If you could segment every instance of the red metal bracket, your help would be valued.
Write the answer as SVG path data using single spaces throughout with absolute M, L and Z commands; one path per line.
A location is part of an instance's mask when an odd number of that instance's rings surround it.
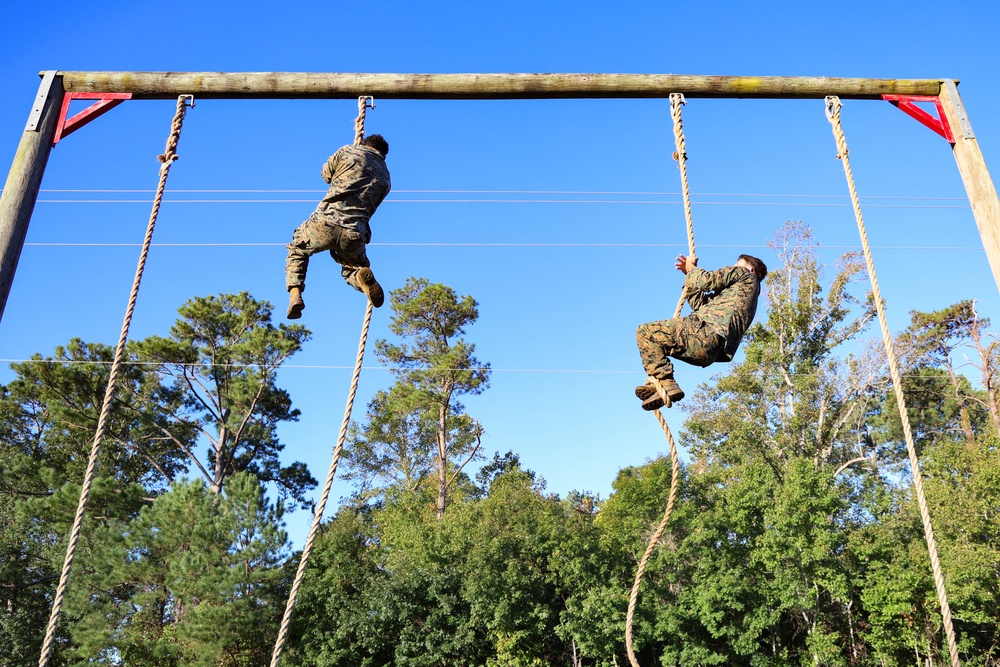
M 132 93 L 102 93 L 68 92 L 64 94 L 62 107 L 60 113 L 60 120 L 55 133 L 52 144 L 54 146 L 63 138 L 91 121 L 107 112 L 124 101 L 132 98 Z M 98 100 L 97 102 L 67 120 L 70 105 L 73 99 Z
M 939 97 L 933 96 L 887 95 L 882 95 L 882 98 L 934 131 L 951 143 L 955 143 L 952 132 Z M 934 104 L 938 114 L 937 118 L 914 104 L 916 102 L 928 102 Z

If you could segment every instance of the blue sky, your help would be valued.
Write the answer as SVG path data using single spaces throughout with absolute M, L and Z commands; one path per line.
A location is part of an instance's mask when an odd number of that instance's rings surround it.
M 675 193 L 680 191 L 666 100 L 440 101 L 377 100 L 367 128 L 388 138 L 394 190 L 373 219 L 372 267 L 388 289 L 417 274 L 478 299 L 481 319 L 467 334 L 494 369 L 491 389 L 465 403 L 486 428 L 485 452 L 514 450 L 559 493 L 584 488 L 606 496 L 618 469 L 657 455 L 667 447 L 653 418 L 639 411 L 631 389 L 643 379 L 633 341 L 637 324 L 671 315 L 681 283 L 672 259 L 685 244 L 683 213 Z M 92 70 L 408 72 L 601 72 L 921 78 L 956 77 L 988 166 L 1000 170 L 998 4 L 986 1 L 953 3 L 946 14 L 932 2 L 694 2 L 268 3 L 233 3 L 55 2 L 42 15 L 27 2 L 0 6 L 0 65 L 7 101 L 0 109 L 0 163 L 9 166 L 43 69 Z M 192 296 L 246 290 L 284 312 L 283 246 L 322 193 L 319 166 L 352 136 L 355 101 L 202 101 L 188 115 L 154 244 L 271 244 L 258 246 L 157 245 L 150 256 L 131 336 L 164 334 L 184 301 Z M 706 268 L 730 264 L 743 249 L 776 264 L 765 243 L 785 220 L 802 218 L 813 226 L 823 262 L 859 243 L 823 101 L 692 100 L 684 110 L 698 251 Z M 910 309 L 937 310 L 965 297 L 979 299 L 981 315 L 1000 317 L 1000 302 L 948 144 L 886 103 L 845 101 L 844 122 L 892 329 L 905 327 Z M 22 359 L 77 337 L 112 344 L 117 337 L 138 251 L 137 246 L 51 246 L 46 243 L 139 244 L 148 215 L 151 193 L 42 192 L 0 329 L 0 358 Z M 288 460 L 305 460 L 318 479 L 325 475 L 348 387 L 364 305 L 358 295 L 342 285 L 334 263 L 319 255 L 311 267 L 305 319 L 314 337 L 279 376 L 303 417 L 281 429 Z M 124 104 L 65 140 L 51 154 L 43 190 L 153 190 L 174 102 L 137 101 Z M 391 382 L 369 351 L 355 413 L 360 418 L 371 395 Z M 725 367 L 684 370 L 677 378 L 689 392 Z M 376 311 L 372 338 L 388 336 L 388 308 Z M 190 193 L 183 190 L 307 190 L 295 193 Z M 295 541 L 305 536 L 305 516 L 288 523 Z M 135 203 L 68 203 L 80 199 L 141 200 Z M 672 410 L 668 421 L 678 432 L 684 414 Z M 270 200 L 194 204 L 190 200 Z

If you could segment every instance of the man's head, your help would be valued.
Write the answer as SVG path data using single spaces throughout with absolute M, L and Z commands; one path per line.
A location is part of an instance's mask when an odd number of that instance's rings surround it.
M 765 264 L 760 259 L 750 255 L 745 254 L 741 254 L 738 259 L 736 266 L 741 266 L 749 270 L 759 281 L 763 281 L 766 277 L 768 272 Z
M 379 134 L 372 134 L 363 138 L 361 144 L 372 148 L 379 152 L 384 157 L 386 157 L 389 151 L 389 147 L 387 141 Z

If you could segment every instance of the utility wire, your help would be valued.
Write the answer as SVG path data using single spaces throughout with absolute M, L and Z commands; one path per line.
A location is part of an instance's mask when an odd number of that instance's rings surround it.
M 554 204 L 679 206 L 683 202 L 675 201 L 631 200 L 517 199 L 404 199 L 388 198 L 382 203 L 403 204 Z M 798 207 L 817 208 L 851 208 L 851 203 L 763 202 L 739 201 L 695 201 L 691 204 L 702 206 Z M 164 203 L 177 204 L 289 204 L 316 203 L 314 198 L 308 199 L 167 199 Z M 143 199 L 38 199 L 36 203 L 83 204 L 149 204 L 149 200 Z M 866 208 L 961 210 L 971 209 L 971 205 L 887 204 L 866 204 Z
M 490 367 L 470 368 L 412 369 L 403 367 L 383 366 L 366 366 L 362 370 L 391 372 L 413 370 L 421 372 L 488 371 L 495 373 L 526 374 L 579 374 L 602 375 L 636 375 L 642 373 L 641 369 L 634 370 L 564 369 L 537 369 L 497 368 Z M 142 366 L 163 366 L 193 368 L 236 368 L 240 369 L 257 368 L 257 364 L 186 363 L 150 362 L 123 360 L 121 365 Z M 0 363 L 11 364 L 33 363 L 38 364 L 90 365 L 110 366 L 110 361 L 56 359 L 22 359 L 0 358 Z M 320 364 L 285 364 L 280 365 L 280 369 L 313 370 L 354 370 L 354 365 Z M 703 370 L 678 370 L 675 374 L 703 377 L 722 370 L 709 371 Z M 786 375 L 792 377 L 820 377 L 828 375 L 816 372 L 791 372 Z M 900 377 L 934 379 L 919 373 L 902 374 Z M 766 377 L 785 377 L 786 373 L 762 373 Z M 952 381 L 948 376 L 941 376 L 942 380 Z
M 395 189 L 394 193 L 419 194 L 491 194 L 578 195 L 665 196 L 680 196 L 681 192 L 651 191 L 596 191 L 574 190 L 537 190 L 459 189 Z M 850 199 L 847 195 L 772 193 L 692 193 L 697 196 L 724 197 L 822 198 L 829 199 Z M 192 193 L 326 193 L 326 189 L 172 189 L 172 192 Z M 53 193 L 153 193 L 155 190 L 143 189 L 41 189 L 40 192 Z M 866 195 L 862 199 L 911 200 L 924 201 L 968 201 L 963 197 L 941 197 L 890 195 Z

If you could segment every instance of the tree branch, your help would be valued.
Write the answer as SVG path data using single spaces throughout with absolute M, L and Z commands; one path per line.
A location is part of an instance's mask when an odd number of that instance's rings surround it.
M 221 416 L 215 412 L 215 411 L 195 388 L 192 381 L 197 382 L 198 385 L 207 395 L 212 393 L 199 381 L 188 374 L 188 367 L 184 366 L 182 369 L 182 377 L 190 390 L 197 400 L 210 415 L 217 421 L 221 421 Z
M 477 442 L 476 446 L 472 451 L 469 456 L 455 471 L 446 484 L 446 488 L 449 488 L 464 467 L 471 461 L 481 445 L 481 436 L 477 434 Z
M 856 463 L 868 460 L 874 460 L 874 455 L 868 456 L 857 457 L 850 460 L 841 465 L 833 474 L 833 477 L 836 477 L 847 468 L 853 464 Z
M 183 451 L 194 463 L 198 468 L 209 483 L 213 482 L 212 478 L 199 460 L 185 443 L 179 439 L 165 427 L 158 425 L 157 428 L 163 433 Z
M 44 576 L 32 581 L 20 584 L 6 583 L 0 583 L 0 588 L 3 588 L 11 590 L 17 590 L 32 587 L 40 584 L 59 579 L 61 575 L 55 574 Z

